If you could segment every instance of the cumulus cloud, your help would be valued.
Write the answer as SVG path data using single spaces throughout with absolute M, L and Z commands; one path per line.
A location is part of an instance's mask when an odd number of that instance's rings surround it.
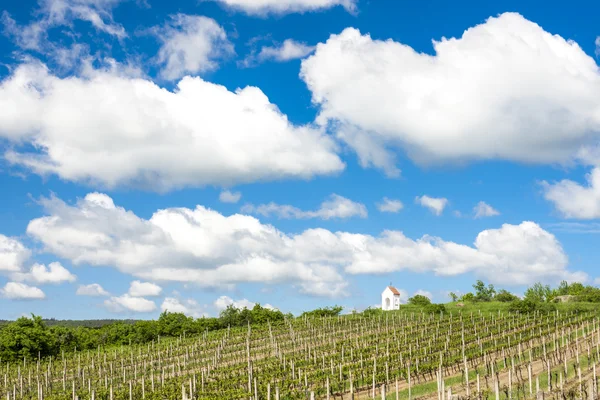
M 579 149 L 597 140 L 600 129 L 600 71 L 594 59 L 585 53 L 577 43 L 552 34 L 516 13 L 505 13 L 465 31 L 462 36 L 433 42 L 434 55 L 419 53 L 407 45 L 391 40 L 375 40 L 353 28 L 349 28 L 318 45 L 315 54 L 302 61 L 301 76 L 311 90 L 313 102 L 321 108 L 317 122 L 335 127 L 339 138 L 355 150 L 362 165 L 380 167 L 392 175 L 397 175 L 396 150 L 422 165 L 490 159 L 498 159 L 532 163 L 559 163 L 571 161 Z
M 128 294 L 133 297 L 155 297 L 160 295 L 162 291 L 161 287 L 153 283 L 149 282 L 142 282 L 137 280 L 131 282 Z
M 299 12 L 316 11 L 327 9 L 336 6 L 343 6 L 348 12 L 355 12 L 357 0 L 213 0 L 233 9 L 239 10 L 251 15 L 284 14 Z
M 30 250 L 25 247 L 19 240 L 0 234 L 0 272 L 18 272 L 22 270 L 23 265 L 29 258 L 31 254 Z
M 499 211 L 498 211 L 488 204 L 482 201 L 481 201 L 474 207 L 473 211 L 476 218 L 491 217 L 500 215 Z
M 234 53 L 234 47 L 227 37 L 225 30 L 213 19 L 201 16 L 178 14 L 171 17 L 171 21 L 165 26 L 161 28 L 155 28 L 154 31 L 162 43 L 158 53 L 158 63 L 162 65 L 161 76 L 166 79 L 173 80 L 180 78 L 188 74 L 195 74 L 213 70 L 218 67 L 217 61 Z
M 545 181 L 541 182 L 545 199 L 552 203 L 558 212 L 566 218 L 581 219 L 593 219 L 600 218 L 600 167 L 595 167 L 586 177 L 587 184 L 583 185 L 573 181 L 566 179 L 552 184 Z
M 313 242 L 318 241 L 319 231 L 296 236 L 289 236 L 268 225 L 263 225 L 255 218 L 244 215 L 224 216 L 214 211 L 198 205 L 195 209 L 175 208 L 159 210 L 148 220 L 140 218 L 133 213 L 115 205 L 109 196 L 99 193 L 91 193 L 72 206 L 56 198 L 42 199 L 41 203 L 50 215 L 30 221 L 27 230 L 29 235 L 43 243 L 47 251 L 60 255 L 76 264 L 113 266 L 140 279 L 155 281 L 175 281 L 215 287 L 227 287 L 243 282 L 258 282 L 269 283 L 294 282 L 302 290 L 310 294 L 322 282 L 328 283 L 329 295 L 339 295 L 343 293 L 345 282 L 337 269 L 320 258 L 311 258 L 310 254 L 316 251 Z M 317 248 L 324 246 L 322 241 Z
M 425 236 L 417 240 L 413 240 L 404 236 L 401 232 L 387 231 L 378 239 L 370 238 L 361 242 L 361 252 L 354 255 L 352 264 L 346 266 L 346 271 L 353 274 L 372 273 L 388 273 L 405 270 L 417 272 L 425 272 L 429 271 L 441 276 L 452 276 L 468 273 L 472 273 L 492 283 L 510 285 L 524 285 L 539 281 L 555 283 L 562 280 L 575 281 L 585 281 L 589 278 L 582 272 L 573 272 L 568 269 L 568 259 L 556 237 L 533 222 L 526 221 L 518 225 L 504 224 L 501 228 L 485 230 L 478 234 L 473 247 L 443 240 L 437 237 Z
M 48 266 L 41 264 L 34 264 L 31 268 L 29 272 L 18 272 L 11 275 L 12 279 L 16 281 L 24 281 L 33 282 L 39 284 L 58 284 L 66 282 L 74 282 L 77 277 L 64 267 L 58 262 L 52 262 Z
M 384 197 L 382 201 L 378 203 L 377 202 L 377 207 L 380 212 L 396 213 L 403 209 L 404 205 L 403 204 L 400 200 L 390 199 L 386 197 Z
M 415 202 L 420 205 L 429 209 L 434 215 L 440 216 L 447 205 L 449 201 L 445 198 L 436 198 L 425 195 L 418 197 L 415 198 Z
M 23 283 L 15 282 L 8 282 L 4 287 L 0 289 L 0 295 L 5 298 L 13 300 L 35 300 L 44 299 L 45 295 L 43 291 L 39 288 L 27 285 Z
M 377 236 L 316 228 L 293 234 L 287 234 L 250 216 L 240 214 L 225 216 L 201 206 L 194 208 L 166 208 L 158 211 L 146 220 L 116 205 L 108 195 L 92 192 L 71 206 L 57 198 L 41 199 L 47 215 L 30 221 L 27 234 L 41 243 L 46 251 L 79 264 L 110 266 L 141 279 L 159 282 L 183 282 L 208 287 L 232 288 L 238 283 L 291 284 L 300 292 L 317 296 L 340 297 L 349 294 L 344 274 L 381 274 L 404 271 L 450 276 L 472 273 L 494 284 L 522 285 L 537 282 L 558 282 L 563 279 L 584 281 L 588 278 L 584 273 L 569 271 L 567 257 L 557 239 L 534 222 L 524 222 L 519 225 L 504 224 L 501 228 L 482 231 L 477 237 L 473 247 L 425 235 L 419 239 L 408 238 L 400 231 L 385 231 Z
M 216 300 L 215 300 L 213 304 L 214 308 L 219 312 L 225 310 L 228 306 L 232 306 L 238 309 L 245 309 L 243 308 L 251 309 L 257 304 L 246 299 L 234 300 L 227 296 L 221 296 Z M 269 304 L 264 305 L 260 305 L 264 308 L 275 310 L 276 308 Z
M 100 284 L 95 283 L 91 284 L 85 285 L 80 285 L 76 292 L 77 295 L 86 296 L 92 296 L 96 297 L 101 296 L 108 296 L 110 295 Z
M 47 33 L 50 28 L 61 26 L 70 26 L 74 20 L 86 21 L 92 25 L 95 29 L 120 39 L 125 38 L 127 34 L 123 26 L 113 22 L 112 11 L 122 0 L 39 0 L 36 13 L 40 18 L 26 26 L 19 26 L 15 20 L 5 10 L 1 16 L 0 21 L 4 26 L 5 32 L 14 39 L 17 45 L 24 49 L 42 51 L 50 45 L 47 40 Z
M 274 203 L 264 204 L 256 206 L 249 204 L 243 206 L 241 212 L 258 214 L 267 217 L 274 215 L 281 219 L 304 219 L 317 218 L 326 220 L 333 219 L 345 219 L 357 216 L 362 218 L 366 218 L 368 214 L 366 207 L 362 204 L 343 197 L 336 194 L 331 194 L 327 200 L 323 202 L 318 210 L 312 211 L 305 211 L 290 205 L 282 205 Z
M 130 77 L 118 66 L 111 69 L 88 69 L 84 76 L 61 78 L 54 75 L 43 65 L 34 62 L 20 65 L 0 85 L 0 136 L 15 144 L 16 148 L 5 153 L 5 158 L 14 165 L 23 166 L 40 175 L 55 174 L 65 180 L 89 182 L 106 187 L 128 185 L 158 191 L 189 186 L 220 185 L 287 178 L 307 179 L 315 176 L 340 172 L 345 166 L 336 153 L 337 145 L 322 129 L 309 126 L 295 126 L 272 104 L 261 90 L 255 87 L 248 87 L 231 92 L 224 87 L 207 82 L 198 77 L 184 77 L 172 93 L 145 79 Z
M 315 46 L 311 46 L 301 42 L 298 42 L 292 39 L 286 39 L 282 44 L 273 46 L 263 46 L 258 53 L 254 52 L 247 57 L 241 64 L 245 66 L 252 66 L 267 61 L 284 62 L 296 59 L 304 58 L 314 51 Z
M 224 203 L 238 203 L 241 198 L 241 193 L 239 192 L 234 192 L 227 190 L 221 192 L 219 196 L 219 200 Z
M 134 297 L 127 294 L 125 294 L 118 297 L 114 296 L 104 301 L 104 305 L 109 311 L 118 313 L 123 312 L 127 312 L 146 313 L 154 311 L 157 309 L 156 305 L 153 301 L 140 297 Z

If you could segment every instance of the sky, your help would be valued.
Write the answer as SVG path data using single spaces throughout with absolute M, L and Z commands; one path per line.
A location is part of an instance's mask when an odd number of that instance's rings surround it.
M 391 0 L 43 0 L 0 1 L 0 319 L 13 319 L 30 313 L 58 319 L 155 318 L 165 310 L 197 317 L 216 316 L 229 305 L 252 307 L 256 303 L 296 314 L 322 306 L 341 305 L 348 311 L 380 304 L 382 291 L 390 283 L 401 291 L 403 302 L 416 293 L 427 295 L 437 302 L 449 301 L 448 292 L 467 293 L 477 278 L 520 295 L 533 282 L 556 285 L 563 280 L 599 285 L 597 246 L 600 229 L 600 30 L 597 21 L 600 5 L 589 1 L 409 2 Z

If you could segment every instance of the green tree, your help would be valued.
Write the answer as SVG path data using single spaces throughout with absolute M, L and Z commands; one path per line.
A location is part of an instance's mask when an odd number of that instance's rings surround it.
M 504 289 L 500 289 L 494 298 L 495 301 L 504 302 L 510 302 L 520 299 L 515 295 Z
M 471 302 L 475 301 L 475 295 L 472 293 L 470 292 L 465 294 L 461 297 L 461 301 L 466 302 Z
M 430 304 L 431 304 L 431 300 L 427 297 L 423 295 L 417 294 L 412 297 L 408 299 L 408 304 L 411 304 L 421 306 L 426 306 Z
M 453 292 L 450 292 L 449 295 L 450 299 L 451 297 L 452 302 L 457 302 L 459 298 L 457 294 Z
M 549 301 L 552 293 L 552 291 L 549 285 L 543 285 L 539 282 L 533 285 L 526 290 L 524 295 L 524 299 L 534 302 L 545 302 Z
M 490 284 L 486 287 L 484 281 L 479 280 L 472 286 L 475 290 L 475 301 L 488 302 L 492 301 L 496 293 L 494 286 Z
M 31 314 L 33 318 L 22 317 L 13 322 L 3 327 L 0 331 L 0 357 L 5 360 L 10 359 L 21 359 L 25 358 L 32 359 L 54 355 L 58 352 L 56 338 L 44 323 L 41 317 Z

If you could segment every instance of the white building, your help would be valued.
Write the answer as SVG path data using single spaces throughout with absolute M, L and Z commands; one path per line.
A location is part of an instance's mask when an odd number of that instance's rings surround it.
M 396 288 L 392 286 L 388 286 L 382 293 L 382 304 L 381 308 L 385 311 L 395 310 L 399 310 L 400 302 L 400 292 Z

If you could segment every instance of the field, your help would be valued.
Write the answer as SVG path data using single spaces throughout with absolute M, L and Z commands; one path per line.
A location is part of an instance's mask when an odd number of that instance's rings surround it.
M 575 312 L 566 309 L 549 313 L 520 314 L 510 313 L 497 307 L 485 309 L 473 305 L 464 309 L 450 308 L 446 314 L 426 314 L 410 307 L 368 317 L 359 314 L 327 318 L 298 318 L 275 324 L 257 325 L 206 332 L 201 336 L 160 339 L 149 344 L 101 348 L 91 351 L 66 353 L 54 358 L 1 363 L 0 395 L 1 399 L 248 399 L 362 399 L 385 396 L 389 399 L 448 399 L 449 393 L 455 398 L 534 398 L 542 392 L 548 398 L 580 398 L 579 394 L 596 397 L 596 365 L 600 359 L 600 326 L 597 313 L 591 310 Z

